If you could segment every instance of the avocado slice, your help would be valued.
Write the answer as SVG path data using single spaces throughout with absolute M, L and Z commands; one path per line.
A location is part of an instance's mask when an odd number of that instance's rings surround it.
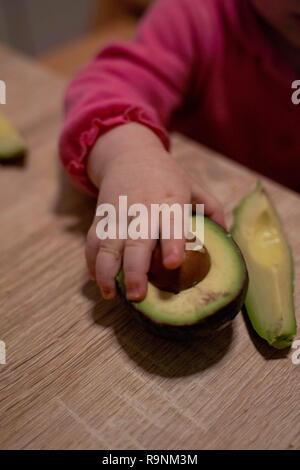
M 13 160 L 21 158 L 25 155 L 26 147 L 24 140 L 8 121 L 1 113 L 0 116 L 0 163 L 7 163 Z
M 220 226 L 204 216 L 204 244 L 210 256 L 211 265 L 207 275 L 197 284 L 190 288 L 177 293 L 168 292 L 159 289 L 149 281 L 147 295 L 143 301 L 130 303 L 132 312 L 153 332 L 168 338 L 179 339 L 189 339 L 196 336 L 204 336 L 225 325 L 237 315 L 243 305 L 248 285 L 248 276 L 246 266 L 240 251 L 230 235 Z M 117 277 L 117 282 L 121 290 L 125 295 L 124 275 L 122 270 Z M 199 239 L 201 234 L 194 233 Z M 203 217 L 197 214 L 192 217 Z M 197 226 L 194 220 L 193 227 Z
M 286 238 L 280 218 L 270 198 L 259 181 L 256 189 L 244 198 L 234 211 L 234 223 L 231 232 L 235 240 L 239 245 L 245 258 L 249 275 L 249 288 L 245 303 L 248 315 L 255 331 L 272 346 L 278 349 L 282 349 L 291 345 L 293 337 L 296 333 L 296 323 L 293 296 L 293 261 L 290 247 Z

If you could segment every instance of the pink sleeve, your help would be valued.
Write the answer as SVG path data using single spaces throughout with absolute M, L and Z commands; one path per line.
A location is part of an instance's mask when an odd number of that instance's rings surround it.
M 93 194 L 97 194 L 97 190 L 92 184 L 87 176 L 86 167 L 88 153 L 98 137 L 114 127 L 132 121 L 148 126 L 161 140 L 167 150 L 169 143 L 167 131 L 173 112 L 181 107 L 190 84 L 197 55 L 195 51 L 195 34 L 192 18 L 191 6 L 196 3 L 191 0 L 160 0 L 151 8 L 142 21 L 135 38 L 130 44 L 116 43 L 104 49 L 89 65 L 79 72 L 68 88 L 66 95 L 66 117 L 59 142 L 61 159 L 66 170 L 77 185 Z

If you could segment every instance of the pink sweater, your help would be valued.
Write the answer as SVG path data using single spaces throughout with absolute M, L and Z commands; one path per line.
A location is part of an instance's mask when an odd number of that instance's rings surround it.
M 78 185 L 96 195 L 96 190 L 89 180 L 86 171 L 86 164 L 89 151 L 99 136 L 115 126 L 132 121 L 141 123 L 151 128 L 168 148 L 169 142 L 167 130 L 178 130 L 239 162 L 296 190 L 300 190 L 300 106 L 292 103 L 292 82 L 298 78 L 285 60 L 276 50 L 248 0 L 161 0 L 156 2 L 143 19 L 134 40 L 130 44 L 118 43 L 112 44 L 100 52 L 94 60 L 77 75 L 68 88 L 66 99 L 66 118 L 60 140 L 61 159 L 67 171 Z

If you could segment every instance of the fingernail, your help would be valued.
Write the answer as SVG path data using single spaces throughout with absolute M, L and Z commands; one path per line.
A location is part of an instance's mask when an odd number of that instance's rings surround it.
M 103 297 L 105 300 L 109 300 L 113 298 L 114 294 L 114 292 L 109 288 L 101 288 L 101 292 Z
M 139 290 L 135 288 L 136 289 L 129 289 L 127 292 L 127 299 L 130 300 L 139 300 L 141 295 L 140 291 Z

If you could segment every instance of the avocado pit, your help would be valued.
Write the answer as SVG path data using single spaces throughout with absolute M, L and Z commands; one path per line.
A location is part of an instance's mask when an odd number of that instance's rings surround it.
M 148 274 L 149 281 L 160 290 L 174 293 L 178 293 L 194 286 L 204 279 L 210 270 L 211 262 L 210 256 L 204 245 L 201 250 L 185 250 L 183 263 L 177 269 L 167 269 L 163 264 L 161 247 L 159 243 L 153 251 L 151 265 Z

